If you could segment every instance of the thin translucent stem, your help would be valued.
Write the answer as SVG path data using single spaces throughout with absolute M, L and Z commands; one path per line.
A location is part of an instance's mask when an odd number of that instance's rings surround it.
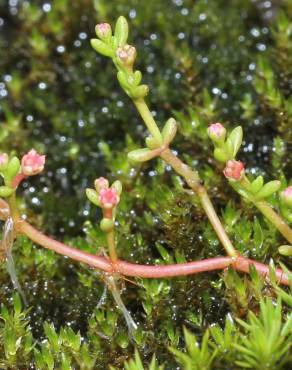
M 14 261 L 12 251 L 14 240 L 15 235 L 14 234 L 14 223 L 12 218 L 8 217 L 5 222 L 3 230 L 2 239 L 0 247 L 0 251 L 6 261 L 7 265 L 7 270 L 10 276 L 11 281 L 14 287 L 18 292 L 22 298 L 24 303 L 27 305 L 27 303 L 24 292 L 21 288 L 17 275 Z
M 11 252 L 11 250 L 10 250 L 6 252 L 7 266 L 7 270 L 9 274 L 11 280 L 14 287 L 14 289 L 16 289 L 22 298 L 23 301 L 25 305 L 27 305 L 27 301 L 24 293 L 19 282 L 17 275 L 14 261 L 13 256 Z
M 116 285 L 115 278 L 112 276 L 107 276 L 105 273 L 104 278 L 109 288 L 118 307 L 121 311 L 124 317 L 128 327 L 129 334 L 130 334 L 132 338 L 137 328 L 137 325 L 133 319 L 130 313 L 127 309 L 123 302 L 120 294 L 120 290 L 118 289 Z

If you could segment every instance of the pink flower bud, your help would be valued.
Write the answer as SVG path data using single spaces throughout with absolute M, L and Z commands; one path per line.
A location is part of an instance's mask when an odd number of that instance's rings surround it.
M 0 153 L 0 169 L 2 169 L 6 168 L 7 164 L 8 164 L 9 158 L 7 154 L 6 153 L 2 153 L 1 155 Z
M 226 166 L 223 172 L 226 178 L 227 178 L 231 180 L 239 181 L 241 179 L 244 174 L 244 164 L 240 161 L 233 160 L 229 160 L 228 162 L 227 160 Z
M 110 24 L 106 23 L 99 23 L 101 24 L 97 24 L 95 28 L 96 35 L 102 40 L 105 40 L 112 36 L 112 30 Z
M 226 134 L 226 130 L 224 126 L 220 123 L 214 123 L 209 126 L 207 131 L 208 133 L 208 135 L 211 139 L 212 140 L 216 142 L 220 142 L 224 141 Z
M 99 193 L 101 189 L 107 189 L 109 186 L 109 182 L 106 178 L 102 177 L 101 177 L 97 179 L 96 179 L 94 183 L 95 187 L 97 192 Z
M 120 199 L 119 195 L 118 195 L 116 190 L 111 188 L 104 188 L 100 190 L 99 195 L 99 200 L 102 208 L 104 208 L 108 209 L 112 208 L 118 204 Z
M 118 48 L 116 52 L 117 57 L 122 61 L 124 65 L 131 66 L 133 66 L 134 63 L 137 55 L 136 48 L 133 46 L 127 44 L 123 46 Z
M 27 176 L 30 176 L 35 175 L 39 173 L 44 169 L 45 159 L 45 155 L 41 155 L 37 153 L 34 149 L 31 149 L 27 154 L 22 157 L 21 164 L 22 173 Z
M 282 200 L 287 206 L 292 208 L 292 186 L 287 187 L 285 190 L 284 189 L 281 193 L 281 198 Z

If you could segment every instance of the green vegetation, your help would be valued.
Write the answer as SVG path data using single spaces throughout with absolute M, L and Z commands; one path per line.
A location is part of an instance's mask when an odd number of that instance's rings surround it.
M 180 124 L 174 146 L 186 163 L 197 168 L 219 212 L 228 234 L 241 254 L 265 263 L 272 259 L 291 268 L 291 259 L 279 254 L 278 247 L 287 243 L 273 226 L 247 202 L 230 189 L 222 175 L 223 165 L 213 159 L 213 149 L 206 130 L 210 122 L 222 122 L 230 129 L 243 124 L 245 139 L 239 158 L 248 164 L 247 174 L 255 179 L 263 175 L 267 182 L 279 177 L 283 188 L 291 183 L 291 159 L 288 155 L 292 139 L 291 67 L 291 6 L 288 1 L 270 2 L 235 0 L 229 7 L 224 0 L 149 1 L 63 0 L 50 3 L 20 1 L 16 4 L 0 0 L 0 151 L 11 154 L 24 153 L 33 147 L 47 156 L 48 167 L 41 177 L 24 181 L 22 185 L 25 201 L 18 199 L 21 210 L 35 224 L 50 234 L 91 253 L 101 253 L 106 239 L 97 222 L 98 211 L 89 205 L 84 190 L 98 177 L 103 175 L 123 183 L 123 192 L 117 216 L 118 253 L 125 261 L 164 264 L 214 257 L 222 254 L 222 249 L 195 196 L 190 197 L 180 180 L 161 160 L 138 164 L 129 163 L 126 154 L 144 145 L 145 131 L 128 97 L 122 93 L 110 63 L 92 50 L 89 39 L 93 37 L 95 24 L 104 20 L 112 24 L 121 13 L 130 19 L 132 32 L 130 38 L 139 51 L 138 66 L 151 90 L 149 101 L 159 124 L 174 115 Z M 0 369 L 103 369 L 107 368 L 132 370 L 191 369 L 236 369 L 288 369 L 291 362 L 291 289 L 279 287 L 275 281 L 272 264 L 269 284 L 253 270 L 246 277 L 231 270 L 172 279 L 120 281 L 124 303 L 138 324 L 138 329 L 131 338 L 121 313 L 110 295 L 104 295 L 104 285 L 97 272 L 37 246 L 20 236 L 12 248 L 18 279 L 28 302 L 25 308 L 15 293 L 4 262 L 0 266 Z M 269 203 L 285 212 L 277 198 L 271 195 Z

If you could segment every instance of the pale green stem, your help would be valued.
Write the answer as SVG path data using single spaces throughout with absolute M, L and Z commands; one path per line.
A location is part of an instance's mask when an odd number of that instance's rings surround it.
M 8 198 L 8 202 L 10 210 L 10 214 L 15 224 L 19 221 L 20 217 L 19 211 L 17 203 L 16 196 L 15 192 L 13 192 L 13 194 Z
M 238 253 L 233 246 L 223 227 L 209 198 L 205 188 L 201 184 L 198 173 L 185 164 L 172 153 L 170 149 L 164 149 L 159 156 L 172 166 L 177 173 L 184 177 L 190 188 L 194 190 L 198 195 L 203 208 L 205 211 L 218 237 L 229 256 L 234 257 L 238 256 Z M 147 127 L 152 135 L 152 136 L 161 138 L 161 135 L 156 123 L 144 99 L 138 99 L 133 101 Z
M 114 229 L 110 230 L 111 231 L 106 232 L 107 242 L 107 244 L 109 252 L 110 259 L 112 263 L 116 263 L 118 259 L 116 249 L 115 236 Z M 113 213 L 113 209 L 103 209 L 103 216 L 114 221 Z
M 197 172 L 191 170 L 190 167 L 185 164 L 172 153 L 170 149 L 166 149 L 160 155 L 162 159 L 173 167 L 175 171 L 184 177 L 190 188 L 196 192 L 199 198 L 203 208 L 210 222 L 218 237 L 225 249 L 227 253 L 230 257 L 236 257 L 239 253 L 236 251 L 231 242 L 223 227 L 221 222 L 212 204 L 205 188 L 200 182 L 199 176 Z
M 263 201 L 258 201 L 254 203 L 255 205 L 263 214 L 279 231 L 292 245 L 292 230 L 280 216 L 269 206 L 267 202 Z
M 115 244 L 115 239 L 114 232 L 113 230 L 109 232 L 107 232 L 107 243 L 109 251 L 110 260 L 114 263 L 117 262 L 118 259 L 117 256 Z
M 262 200 L 258 200 L 254 199 L 251 197 L 250 199 L 253 203 L 262 213 L 278 230 L 292 245 L 292 230 L 284 220 L 272 209 L 266 201 Z M 241 180 L 239 184 L 241 185 L 243 189 L 249 191 L 250 187 L 250 182 L 246 176 L 244 176 L 242 180 Z
M 209 220 L 213 227 L 218 237 L 225 249 L 227 253 L 230 257 L 235 257 L 239 255 L 239 254 L 235 249 L 232 244 L 228 236 L 225 231 L 221 222 L 216 212 L 204 187 L 201 187 L 197 194 L 198 194 L 200 200 L 203 208 L 205 211 L 207 215 Z
M 159 129 L 147 105 L 144 100 L 145 99 L 134 99 L 133 101 L 143 120 L 152 136 L 158 140 L 160 142 L 162 142 L 162 137 Z

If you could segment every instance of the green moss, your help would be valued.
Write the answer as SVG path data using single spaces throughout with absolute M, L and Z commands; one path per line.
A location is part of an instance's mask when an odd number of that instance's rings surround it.
M 283 184 L 289 182 L 291 162 L 288 156 L 291 139 L 291 102 L 289 98 L 289 78 L 291 47 L 288 3 L 272 4 L 271 9 L 263 10 L 261 2 L 235 0 L 227 7 L 224 1 L 123 0 L 119 1 L 62 0 L 52 3 L 49 12 L 37 1 L 19 1 L 17 7 L 1 0 L 0 53 L 0 151 L 23 153 L 33 147 L 47 155 L 48 169 L 42 176 L 25 182 L 19 192 L 25 194 L 25 201 L 19 200 L 29 219 L 47 232 L 81 249 L 94 253 L 101 253 L 106 240 L 98 227 L 99 214 L 87 202 L 84 190 L 96 177 L 103 175 L 123 181 L 124 190 L 118 214 L 118 251 L 121 258 L 135 262 L 164 264 L 217 256 L 223 252 L 195 197 L 185 191 L 185 184 L 160 161 L 137 165 L 128 162 L 127 153 L 145 141 L 145 131 L 129 99 L 120 91 L 112 66 L 90 48 L 89 39 L 94 36 L 94 23 L 105 20 L 113 22 L 120 13 L 130 18 L 133 32 L 130 40 L 139 50 L 138 68 L 143 71 L 146 83 L 152 88 L 149 102 L 161 126 L 171 114 L 180 121 L 179 132 L 173 146 L 189 165 L 197 167 L 232 239 L 241 253 L 266 263 L 272 258 L 277 262 L 292 263 L 276 252 L 283 240 L 272 226 L 247 203 L 239 199 L 222 178 L 220 165 L 213 160 L 212 148 L 205 132 L 209 122 L 221 121 L 231 128 L 240 123 L 244 125 L 245 143 L 239 157 L 250 166 L 253 175 L 280 176 Z M 128 369 L 143 369 L 141 362 L 153 370 L 164 364 L 166 369 L 187 368 L 200 360 L 205 368 L 228 369 L 231 363 L 240 368 L 250 360 L 244 349 L 257 345 L 253 330 L 272 329 L 262 321 L 266 308 L 284 335 L 280 351 L 277 343 L 269 349 L 279 369 L 288 366 L 288 332 L 290 292 L 265 283 L 256 276 L 244 277 L 233 272 L 204 274 L 191 277 L 161 280 L 134 280 L 135 285 L 127 283 L 122 298 L 139 326 L 134 338 L 130 338 L 122 315 L 109 295 L 100 309 L 95 308 L 104 290 L 104 284 L 96 272 L 36 246 L 24 238 L 19 238 L 13 248 L 16 270 L 30 307 L 22 308 L 18 296 L 12 302 L 13 288 L 4 264 L 0 265 L 0 299 L 2 306 L 0 330 L 0 369 L 24 369 L 31 365 L 41 369 L 104 369 L 110 365 Z M 271 306 L 265 298 L 279 295 L 283 301 L 282 311 Z M 235 320 L 240 317 L 245 320 L 242 328 Z M 140 354 L 131 361 L 136 347 Z M 271 198 L 272 204 L 279 208 L 276 198 Z M 158 361 L 150 363 L 154 352 Z M 260 316 L 258 320 L 251 315 L 251 311 Z

